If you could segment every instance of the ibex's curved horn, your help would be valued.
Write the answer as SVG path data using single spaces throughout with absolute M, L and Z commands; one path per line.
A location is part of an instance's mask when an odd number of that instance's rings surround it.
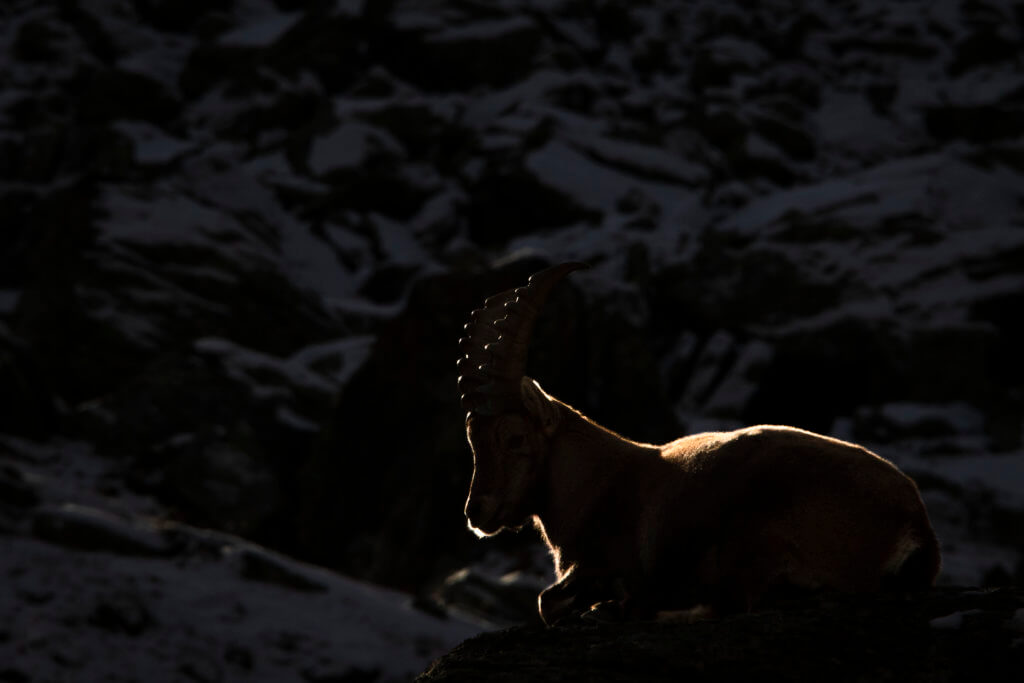
M 486 300 L 482 309 L 475 310 L 465 328 L 466 334 L 460 341 L 460 349 L 464 354 L 457 364 L 460 376 L 458 382 L 463 408 L 471 413 L 496 414 L 519 408 L 519 383 L 524 372 L 529 342 L 537 316 L 553 287 L 571 271 L 589 266 L 579 262 L 570 262 L 551 267 L 530 277 L 527 285 L 492 296 Z

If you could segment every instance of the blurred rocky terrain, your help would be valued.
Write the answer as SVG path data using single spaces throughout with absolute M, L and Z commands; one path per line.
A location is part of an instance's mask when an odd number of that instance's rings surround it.
M 638 440 L 659 441 L 692 431 L 762 422 L 787 423 L 863 442 L 916 476 L 945 549 L 944 584 L 1002 585 L 1024 580 L 1024 315 L 1024 4 L 1003 0 L 773 3 L 570 0 L 214 0 L 13 0 L 0 7 L 0 432 L 0 497 L 15 507 L 27 480 L 57 476 L 38 447 L 96 454 L 103 475 L 83 481 L 94 506 L 110 510 L 139 495 L 155 502 L 161 519 L 223 532 L 353 577 L 420 595 L 424 608 L 477 611 L 494 624 L 526 619 L 545 568 L 531 534 L 480 542 L 467 532 L 460 512 L 471 469 L 455 387 L 455 342 L 470 309 L 552 261 L 586 260 L 595 266 L 558 289 L 536 331 L 529 371 L 550 391 L 603 424 Z M 25 526 L 2 515 L 0 544 L 17 543 Z
M 170 521 L 158 501 L 132 494 L 110 495 L 107 462 L 82 443 L 56 442 L 45 445 L 15 442 L 6 436 L 3 446 L 19 448 L 20 468 L 4 463 L 0 470 L 0 569 L 4 587 L 0 594 L 0 682 L 113 681 L 218 683 L 228 681 L 331 683 L 337 681 L 407 682 L 430 661 L 482 629 L 482 624 L 417 609 L 409 595 L 361 582 L 293 559 L 227 533 Z

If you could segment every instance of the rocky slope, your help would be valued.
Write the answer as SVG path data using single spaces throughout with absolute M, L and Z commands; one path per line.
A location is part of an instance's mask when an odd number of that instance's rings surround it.
M 44 447 L 5 438 L 3 448 L 19 452 L 17 465 L 6 459 L 0 469 L 0 572 L 5 586 L 0 595 L 0 681 L 192 681 L 203 683 L 226 681 L 407 681 L 435 657 L 481 629 L 479 624 L 416 610 L 410 596 L 346 578 L 322 568 L 304 564 L 230 534 L 171 521 L 157 501 L 111 489 L 110 466 L 82 442 L 60 442 Z
M 1024 325 L 1024 157 L 1019 122 L 1024 104 L 1021 4 L 1004 0 L 813 3 L 635 2 L 564 0 L 359 0 L 315 1 L 15 0 L 0 8 L 0 429 L 0 456 L 15 482 L 36 471 L 26 442 L 60 450 L 70 440 L 101 456 L 106 474 L 90 497 L 104 510 L 139 494 L 159 500 L 160 515 L 226 532 L 361 579 L 425 595 L 438 588 L 437 609 L 466 594 L 496 622 L 526 618 L 524 593 L 545 579 L 530 536 L 476 543 L 459 514 L 470 468 L 455 391 L 455 341 L 470 308 L 549 262 L 583 259 L 596 266 L 559 290 L 538 328 L 529 370 L 549 391 L 631 438 L 654 441 L 701 429 L 780 421 L 862 441 L 917 477 L 944 545 L 946 584 L 999 584 L 1021 579 L 1024 506 Z M 11 524 L 3 544 L 21 537 Z

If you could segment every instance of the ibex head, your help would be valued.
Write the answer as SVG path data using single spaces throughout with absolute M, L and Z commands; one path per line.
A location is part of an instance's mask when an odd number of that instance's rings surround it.
M 580 263 L 565 263 L 533 275 L 526 286 L 506 291 L 488 298 L 481 309 L 474 311 L 459 343 L 463 355 L 458 362 L 461 403 L 466 412 L 467 437 L 474 455 L 474 473 L 465 511 L 470 528 L 479 536 L 492 535 L 503 529 L 522 526 L 534 512 L 538 477 L 547 449 L 547 440 L 558 428 L 560 406 L 524 373 L 530 337 L 538 314 L 553 286 L 570 272 L 587 265 Z

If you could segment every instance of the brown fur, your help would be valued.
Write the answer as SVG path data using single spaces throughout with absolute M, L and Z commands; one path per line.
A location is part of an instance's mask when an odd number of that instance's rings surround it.
M 469 415 L 467 431 L 476 467 L 465 514 L 478 535 L 488 535 L 533 520 L 552 553 L 558 580 L 538 598 L 541 616 L 547 623 L 602 602 L 638 616 L 652 616 L 658 611 L 702 606 L 718 613 L 751 610 L 779 588 L 875 591 L 889 585 L 911 589 L 932 586 L 940 567 L 939 546 L 915 483 L 892 464 L 860 446 L 790 427 L 758 426 L 729 432 L 696 434 L 659 446 L 637 443 L 612 433 L 544 392 L 532 379 L 522 378 L 522 412 L 492 417 Z

